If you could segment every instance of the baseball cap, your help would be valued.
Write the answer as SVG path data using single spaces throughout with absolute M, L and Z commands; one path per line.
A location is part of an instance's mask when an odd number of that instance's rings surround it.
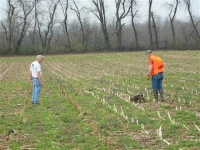
M 37 55 L 36 59 L 37 57 L 37 59 L 40 58 L 44 59 L 45 58 L 41 55 Z
M 152 53 L 152 50 L 148 50 L 147 49 L 146 54 L 148 54 Z

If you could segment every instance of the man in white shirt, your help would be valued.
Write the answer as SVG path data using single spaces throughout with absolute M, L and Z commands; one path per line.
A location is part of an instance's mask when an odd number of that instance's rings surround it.
M 42 55 L 37 55 L 36 60 L 37 61 L 32 62 L 30 66 L 30 75 L 33 87 L 32 94 L 32 104 L 38 104 L 38 102 L 39 98 L 42 85 L 43 85 L 42 80 L 42 69 L 40 64 L 41 64 L 44 58 Z

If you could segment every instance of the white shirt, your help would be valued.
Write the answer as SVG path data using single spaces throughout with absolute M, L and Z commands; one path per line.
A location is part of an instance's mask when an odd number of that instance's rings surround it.
M 37 78 L 37 72 L 40 72 L 41 77 L 42 75 L 42 71 L 40 63 L 37 61 L 33 61 L 35 62 L 32 62 L 30 66 L 30 70 L 32 73 L 32 77 Z

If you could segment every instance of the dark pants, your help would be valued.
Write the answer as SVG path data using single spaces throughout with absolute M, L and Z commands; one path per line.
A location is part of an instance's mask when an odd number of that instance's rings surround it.
M 164 78 L 163 73 L 159 73 L 154 75 L 151 77 L 152 85 L 153 92 L 154 91 L 158 91 L 163 90 L 162 84 L 163 78 Z

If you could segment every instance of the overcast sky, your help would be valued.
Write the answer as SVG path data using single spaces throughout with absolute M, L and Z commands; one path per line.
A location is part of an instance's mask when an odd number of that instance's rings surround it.
M 163 20 L 168 16 L 169 12 L 165 6 L 166 2 L 171 3 L 175 0 L 153 0 L 152 9 L 152 10 L 154 13 L 154 15 L 158 16 Z M 148 1 L 150 0 L 138 0 L 139 8 L 139 12 L 138 12 L 140 20 L 145 21 L 147 20 L 148 12 Z M 105 0 L 105 4 L 106 4 L 109 11 L 107 14 L 108 19 L 112 19 L 114 17 L 115 13 L 115 0 Z M 191 0 L 192 4 L 192 9 L 191 9 L 194 16 L 200 17 L 200 0 Z M 176 18 L 183 20 L 188 20 L 189 18 L 188 12 L 187 11 L 184 5 L 180 8 L 182 9 L 178 9 Z M 5 17 L 6 0 L 0 0 L 1 3 L 0 8 L 0 20 L 4 19 Z M 76 0 L 80 2 L 79 5 L 88 7 L 91 3 L 89 2 L 92 0 Z M 129 19 L 130 18 L 126 18 L 128 22 Z

